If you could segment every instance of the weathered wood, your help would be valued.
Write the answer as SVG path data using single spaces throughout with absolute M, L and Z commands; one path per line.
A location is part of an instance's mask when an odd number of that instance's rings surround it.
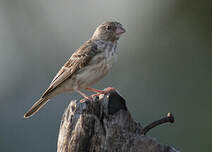
M 142 135 L 143 127 L 137 122 L 133 120 L 126 106 L 125 101 L 116 91 L 112 91 L 106 95 L 94 97 L 94 102 L 86 101 L 83 104 L 78 101 L 71 101 L 62 118 L 59 134 L 57 152 L 177 152 L 173 147 L 160 144 L 153 138 L 146 136 Z

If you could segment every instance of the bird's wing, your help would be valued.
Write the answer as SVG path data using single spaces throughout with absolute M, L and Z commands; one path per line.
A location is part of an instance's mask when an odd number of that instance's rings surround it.
M 54 90 L 66 80 L 69 78 L 76 72 L 88 64 L 91 59 L 100 52 L 98 49 L 96 44 L 91 41 L 87 41 L 76 51 L 64 65 L 59 71 L 54 78 L 51 83 L 48 89 L 46 90 L 42 96 L 42 98 L 43 98 Z

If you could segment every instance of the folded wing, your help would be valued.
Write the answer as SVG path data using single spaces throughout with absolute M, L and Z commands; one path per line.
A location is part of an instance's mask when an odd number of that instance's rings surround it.
M 91 41 L 87 41 L 76 51 L 64 65 L 56 75 L 52 81 L 49 87 L 44 93 L 41 98 L 45 98 L 45 97 L 59 86 L 66 80 L 79 70 L 88 64 L 91 59 L 100 52 L 98 49 L 96 44 Z

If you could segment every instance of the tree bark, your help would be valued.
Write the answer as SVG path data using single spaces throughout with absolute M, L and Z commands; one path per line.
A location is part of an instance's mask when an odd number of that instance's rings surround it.
M 86 101 L 82 103 L 79 101 L 71 101 L 69 105 L 65 111 L 61 121 L 60 129 L 59 133 L 58 142 L 57 152 L 178 152 L 173 147 L 161 144 L 153 138 L 143 135 L 143 128 L 138 122 L 134 121 L 126 107 L 125 100 L 117 93 L 118 92 L 114 90 L 105 95 L 97 96 L 93 97 L 93 102 L 89 101 Z

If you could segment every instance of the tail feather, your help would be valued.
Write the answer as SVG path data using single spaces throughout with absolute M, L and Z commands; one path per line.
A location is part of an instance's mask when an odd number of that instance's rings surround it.
M 32 116 L 37 112 L 39 111 L 41 107 L 42 107 L 47 103 L 49 99 L 45 98 L 40 98 L 28 111 L 24 114 L 24 118 L 28 118 Z

